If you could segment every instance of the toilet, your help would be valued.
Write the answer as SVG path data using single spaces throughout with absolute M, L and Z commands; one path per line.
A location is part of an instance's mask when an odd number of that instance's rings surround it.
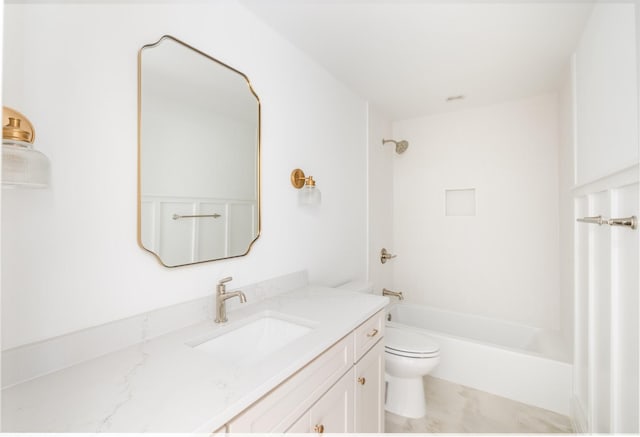
M 385 381 L 386 385 L 385 410 L 398 415 L 410 418 L 420 418 L 426 415 L 426 406 L 423 377 L 430 373 L 438 364 L 440 360 L 440 347 L 435 340 L 420 332 L 407 327 L 393 326 L 387 324 L 385 328 Z M 340 286 L 339 288 L 352 291 L 367 293 L 373 293 L 373 286 L 370 282 L 358 281 L 353 281 Z
M 386 388 L 385 409 L 391 413 L 410 418 L 421 418 L 427 414 L 423 381 L 423 377 L 431 372 L 438 364 L 440 360 L 440 349 L 438 344 L 432 339 L 426 335 L 408 328 L 387 325 L 385 329 L 385 376 Z

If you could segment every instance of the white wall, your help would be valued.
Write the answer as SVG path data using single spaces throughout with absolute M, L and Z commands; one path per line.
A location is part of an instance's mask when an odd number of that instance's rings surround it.
M 635 12 L 633 3 L 622 4 L 613 2 L 596 4 L 582 34 L 576 53 L 576 71 L 577 115 L 581 121 L 577 126 L 576 137 L 580 145 L 576 154 L 576 184 L 584 184 L 609 175 L 615 171 L 635 164 L 639 157 L 638 144 L 637 71 L 635 37 Z M 610 153 L 613 147 L 617 153 Z
M 383 247 L 393 253 L 393 154 L 394 147 L 388 144 L 383 146 L 382 139 L 391 138 L 392 124 L 380 111 L 369 105 L 368 110 L 368 178 L 369 200 L 369 248 L 368 252 L 369 266 L 369 279 L 373 284 L 375 293 L 381 293 L 382 288 L 393 288 L 393 267 L 395 259 L 382 265 L 380 261 L 380 252 Z
M 559 329 L 558 186 L 558 108 L 556 95 L 545 95 L 472 110 L 447 113 L 394 123 L 394 137 L 410 141 L 409 150 L 394 161 L 394 229 L 395 249 L 399 255 L 395 265 L 394 278 L 396 287 L 403 290 L 407 300 L 461 312 L 500 318 L 543 328 Z M 444 217 L 444 190 L 460 188 L 476 188 L 477 216 Z
M 366 275 L 366 108 L 365 103 L 234 1 L 184 4 L 108 5 L 7 4 L 5 11 L 4 103 L 26 113 L 37 128 L 36 145 L 52 159 L 52 187 L 42 191 L 4 191 L 2 213 L 2 332 L 4 349 L 210 294 L 218 278 L 233 275 L 232 288 L 308 267 L 311 281 L 331 284 Z M 137 51 L 142 45 L 156 41 L 162 34 L 170 34 L 246 73 L 262 101 L 262 234 L 249 255 L 243 258 L 167 270 L 136 244 L 137 108 Z M 323 205 L 314 211 L 299 208 L 288 175 L 296 166 L 314 176 L 323 195 Z
M 559 93 L 559 133 L 560 137 L 558 153 L 559 225 L 559 249 L 560 287 L 559 291 L 560 329 L 570 354 L 573 348 L 574 301 L 573 297 L 574 287 L 574 201 L 572 191 L 575 179 L 574 162 L 575 151 L 574 142 L 575 115 L 574 106 L 574 75 L 573 61 L 568 62 L 562 87 Z

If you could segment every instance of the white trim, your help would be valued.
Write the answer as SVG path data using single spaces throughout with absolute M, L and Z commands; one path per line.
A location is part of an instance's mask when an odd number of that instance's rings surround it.
M 576 433 L 581 434 L 587 433 L 587 422 L 585 414 L 580 403 L 578 399 L 572 396 L 570 400 L 570 418 L 573 428 Z
M 589 182 L 572 187 L 571 191 L 574 197 L 584 196 L 593 193 L 595 193 L 636 183 L 640 180 L 640 163 L 636 162 L 615 172 L 609 174 Z
M 571 57 L 570 63 L 571 65 L 571 83 L 572 115 L 572 132 L 573 178 L 574 187 L 577 182 L 578 178 L 578 140 L 577 142 L 578 134 L 578 109 L 577 86 L 577 58 L 575 52 Z

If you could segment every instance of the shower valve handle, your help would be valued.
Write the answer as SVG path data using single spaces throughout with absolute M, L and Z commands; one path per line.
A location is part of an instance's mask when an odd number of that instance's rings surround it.
M 387 251 L 386 248 L 382 248 L 381 252 L 380 253 L 380 260 L 382 264 L 384 264 L 389 260 L 393 258 L 397 257 L 397 255 L 394 255 Z

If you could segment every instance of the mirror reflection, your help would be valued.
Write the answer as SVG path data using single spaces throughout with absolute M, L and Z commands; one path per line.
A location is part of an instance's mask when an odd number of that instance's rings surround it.
M 244 74 L 169 36 L 164 36 L 156 43 L 145 46 L 139 52 L 139 218 L 138 241 L 143 248 L 155 254 L 164 265 L 171 267 L 246 255 L 260 232 L 259 166 L 260 142 L 260 102 Z

